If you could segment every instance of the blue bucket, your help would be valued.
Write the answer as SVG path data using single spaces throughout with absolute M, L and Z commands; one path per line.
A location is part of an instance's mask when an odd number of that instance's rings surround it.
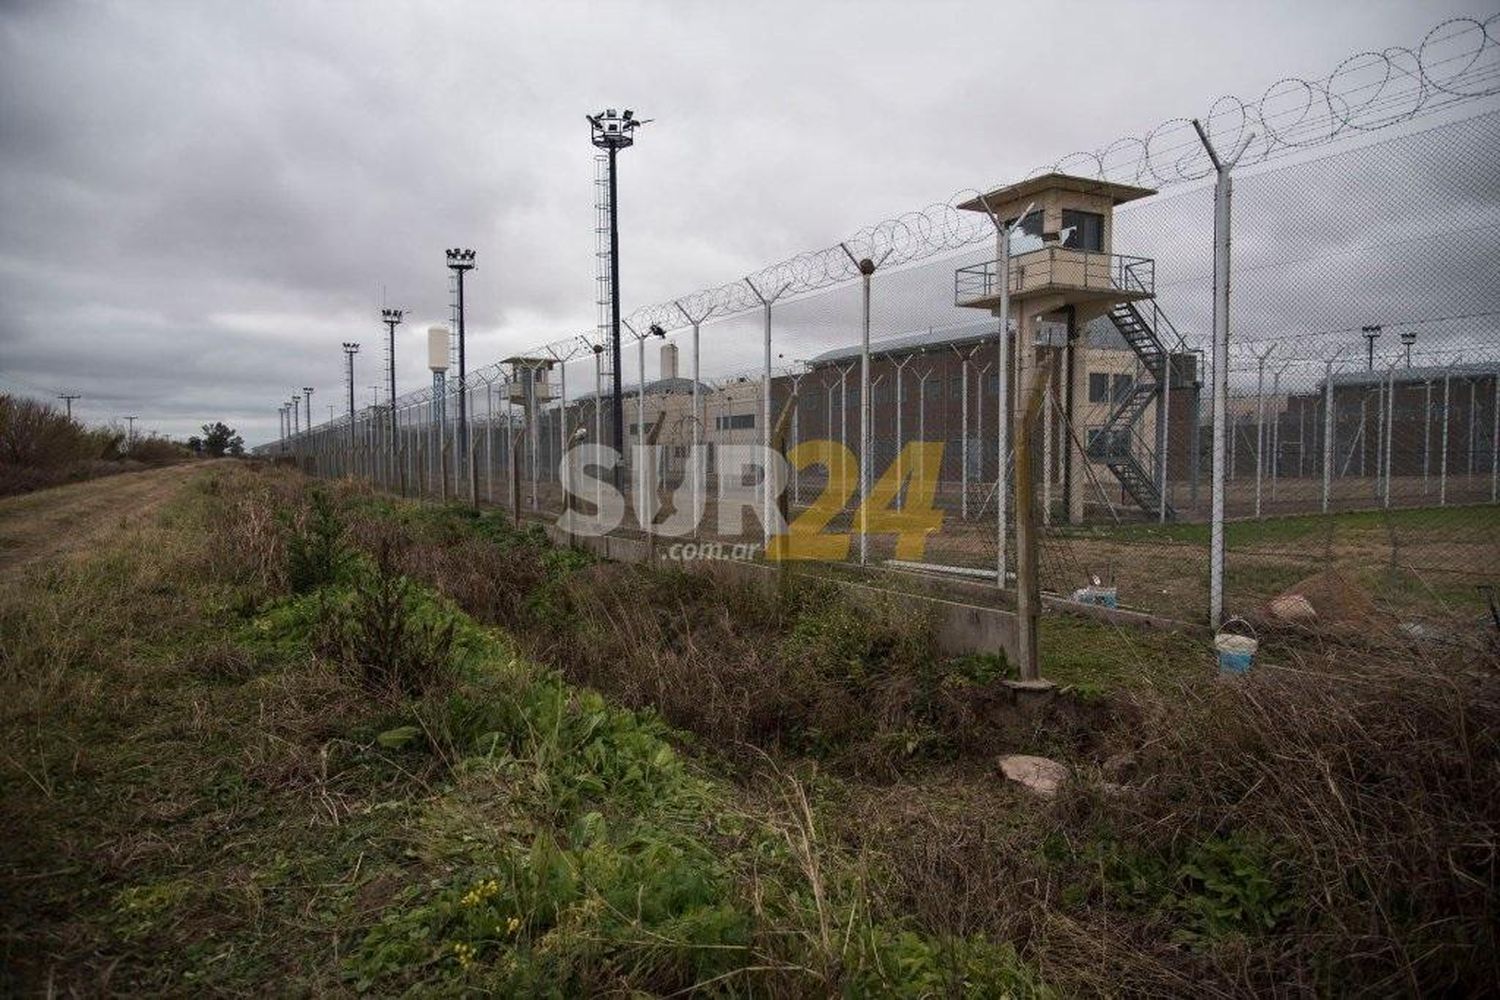
M 1117 588 L 1113 586 L 1107 587 L 1095 585 L 1075 590 L 1071 596 L 1072 601 L 1085 604 L 1113 609 L 1118 608 Z
M 1217 652 L 1220 673 L 1237 674 L 1247 673 L 1251 668 L 1258 645 L 1257 639 L 1230 633 L 1220 633 L 1215 636 L 1214 644 Z

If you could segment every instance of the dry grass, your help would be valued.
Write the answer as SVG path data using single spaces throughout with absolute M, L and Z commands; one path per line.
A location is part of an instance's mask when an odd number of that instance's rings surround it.
M 407 550 L 408 566 L 483 618 L 504 624 L 575 679 L 630 705 L 650 706 L 698 736 L 705 751 L 754 763 L 753 745 L 786 763 L 808 755 L 836 769 L 815 800 L 827 838 L 870 859 L 870 900 L 877 913 L 910 915 L 925 931 L 946 936 L 980 932 L 1014 944 L 1056 984 L 1074 993 L 1241 995 L 1266 992 L 1469 992 L 1497 979 L 1497 819 L 1500 815 L 1500 677 L 1492 649 L 1410 641 L 1394 630 L 1267 635 L 1263 660 L 1283 664 L 1231 683 L 1202 670 L 1166 663 L 1151 681 L 1030 716 L 1007 709 L 985 684 L 929 684 L 936 663 L 922 625 L 849 610 L 832 590 L 774 596 L 698 578 L 602 564 L 564 573 L 562 591 L 537 555 L 454 531 L 424 532 Z M 1042 804 L 1000 784 L 989 767 L 990 753 L 1041 752 L 1068 762 L 1078 777 L 1059 801 Z

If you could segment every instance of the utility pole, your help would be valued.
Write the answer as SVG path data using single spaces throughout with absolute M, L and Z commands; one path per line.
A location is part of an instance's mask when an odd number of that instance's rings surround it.
M 127 450 L 133 449 L 134 433 L 134 423 L 139 418 L 135 415 L 127 415 L 123 418 L 127 421 L 128 426 L 127 435 Z
M 56 397 L 65 401 L 67 418 L 70 422 L 72 420 L 71 405 L 73 400 L 81 398 L 81 394 L 60 394 Z
M 315 387 L 307 386 L 302 387 L 305 405 L 306 421 L 307 430 L 310 432 L 312 428 L 311 415 L 311 398 Z
M 1224 619 L 1223 577 L 1224 573 L 1225 423 L 1227 418 L 1231 230 L 1232 170 L 1254 137 L 1254 132 L 1247 132 L 1234 152 L 1227 160 L 1221 160 L 1201 123 L 1195 118 L 1193 124 L 1216 173 L 1214 192 L 1213 425 L 1213 481 L 1210 547 L 1210 627 L 1217 631 Z
M 623 425 L 622 368 L 620 322 L 619 251 L 617 152 L 633 145 L 633 131 L 650 120 L 635 119 L 633 110 L 627 109 L 621 114 L 610 108 L 596 115 L 585 115 L 591 126 L 591 141 L 594 146 L 606 150 L 608 161 L 610 292 L 610 329 L 614 387 L 614 397 L 612 401 L 613 445 L 617 454 L 624 455 Z M 621 488 L 622 466 L 618 462 L 615 467 L 616 487 Z

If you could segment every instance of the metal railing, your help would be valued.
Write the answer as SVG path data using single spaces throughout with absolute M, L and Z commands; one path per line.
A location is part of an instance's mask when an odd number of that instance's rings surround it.
M 1151 295 L 1154 289 L 1154 259 L 1101 253 L 1053 245 L 1011 257 L 1009 274 L 1010 294 L 1016 294 L 1052 286 L 1103 290 Z M 999 259 L 958 268 L 955 273 L 955 305 L 962 306 L 999 296 Z

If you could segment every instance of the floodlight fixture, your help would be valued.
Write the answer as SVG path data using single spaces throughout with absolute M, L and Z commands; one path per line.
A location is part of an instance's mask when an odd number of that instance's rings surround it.
M 1405 366 L 1409 369 L 1411 366 L 1411 350 L 1417 339 L 1417 332 L 1413 330 L 1408 330 L 1402 332 L 1399 336 L 1402 344 L 1405 348 Z
M 1368 370 L 1373 370 L 1373 358 L 1375 341 L 1381 335 L 1382 327 L 1379 323 L 1361 326 L 1362 335 L 1367 339 L 1367 366 Z

